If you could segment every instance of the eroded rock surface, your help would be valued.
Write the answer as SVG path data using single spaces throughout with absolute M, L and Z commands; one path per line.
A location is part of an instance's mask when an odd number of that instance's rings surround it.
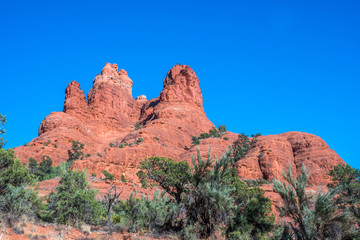
M 134 99 L 132 95 L 132 81 L 125 70 L 119 70 L 117 65 L 107 63 L 101 73 L 97 75 L 93 81 L 93 86 L 88 94 L 88 103 L 79 83 L 72 81 L 65 91 L 64 111 L 52 113 L 44 119 L 39 128 L 39 136 L 25 146 L 15 148 L 15 152 L 25 165 L 31 156 L 40 161 L 43 155 L 50 156 L 56 165 L 66 161 L 72 140 L 79 141 L 85 144 L 83 153 L 88 156 L 74 162 L 74 168 L 82 169 L 87 168 L 89 173 L 100 173 L 105 169 L 119 178 L 123 173 L 130 182 L 138 182 L 136 175 L 138 162 L 142 159 L 152 156 L 162 156 L 174 158 L 175 160 L 191 162 L 191 156 L 199 148 L 204 158 L 211 146 L 211 156 L 220 157 L 238 136 L 234 133 L 228 132 L 220 138 L 212 138 L 201 140 L 199 145 L 193 146 L 191 142 L 191 136 L 198 136 L 203 132 L 207 132 L 214 126 L 204 113 L 202 93 L 199 86 L 199 79 L 191 68 L 185 65 L 175 65 L 166 75 L 162 92 L 158 98 L 147 100 L 146 96 L 142 95 Z M 329 180 L 327 174 L 333 166 L 344 161 L 320 138 L 311 134 L 296 132 L 290 132 L 277 135 L 261 136 L 251 148 L 247 157 L 236 164 L 241 178 L 263 178 L 270 180 L 278 175 L 281 179 L 281 170 L 290 163 L 294 166 L 294 173 L 298 175 L 302 162 L 310 169 L 310 184 L 325 185 Z

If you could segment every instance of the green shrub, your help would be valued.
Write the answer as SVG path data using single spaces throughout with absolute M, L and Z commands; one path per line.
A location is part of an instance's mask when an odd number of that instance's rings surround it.
M 147 179 L 145 178 L 141 178 L 140 181 L 142 188 L 147 189 L 148 187 Z
M 167 192 L 174 197 L 178 201 L 180 201 L 182 192 L 184 192 L 186 184 L 188 183 L 190 175 L 190 167 L 188 163 L 184 162 L 175 162 L 172 158 L 156 157 L 158 156 L 145 159 L 141 161 L 139 167 L 140 171 L 136 173 L 140 180 L 143 179 L 149 179 L 156 182 Z
M 220 133 L 224 133 L 227 132 L 226 127 L 225 125 L 220 125 L 219 124 L 218 129 Z
M 112 219 L 115 220 L 113 223 L 119 223 L 127 225 L 130 228 L 128 229 L 130 232 L 134 232 L 138 230 L 138 226 L 137 221 L 139 214 L 139 210 L 138 205 L 139 199 L 135 197 L 135 193 L 133 192 L 132 191 L 129 198 L 124 201 L 122 200 L 118 201 L 113 208 L 114 213 L 115 213 Z
M 221 135 L 219 131 L 214 127 L 213 128 L 209 130 L 209 133 L 210 137 L 216 138 L 221 137 Z
M 105 181 L 108 180 L 113 181 L 114 179 L 114 175 L 110 173 L 106 170 L 103 170 L 102 173 L 103 173 L 105 177 Z
M 0 114 L 0 136 L 4 134 L 5 134 L 6 131 L 3 127 L 6 122 L 6 116 L 4 116 Z M 0 137 L 0 149 L 4 148 L 3 147 L 6 143 L 2 137 Z
M 199 138 L 195 136 L 192 136 L 192 144 L 194 145 L 198 145 L 200 142 Z
M 54 177 L 57 176 L 55 169 L 55 168 L 51 167 L 53 162 L 49 156 L 43 156 L 42 158 L 42 162 L 38 165 L 37 161 L 35 159 L 31 158 L 29 158 L 28 168 L 30 173 L 34 176 L 33 177 L 40 181 L 46 180 Z
M 237 162 L 246 157 L 247 154 L 250 149 L 250 148 L 256 141 L 256 139 L 251 139 L 246 135 L 243 133 L 238 135 L 238 139 L 234 142 L 233 143 L 232 147 L 233 151 L 233 156 L 234 162 Z
M 98 151 L 97 156 L 102 157 L 102 156 Z
M 146 196 L 143 195 L 140 201 L 138 201 L 138 205 L 137 228 L 140 230 L 146 230 L 154 232 L 159 231 L 167 230 L 171 226 L 176 226 L 177 224 L 176 220 L 176 216 L 178 212 L 178 205 L 172 201 L 171 201 L 170 197 L 165 195 L 166 192 L 162 192 L 156 191 L 154 194 L 152 199 L 150 199 Z
M 228 137 L 224 137 L 223 139 L 227 141 L 229 140 Z
M 48 146 L 48 145 L 51 141 L 52 140 L 48 140 L 48 141 L 43 143 L 44 146 Z
M 346 164 L 340 164 L 333 167 L 335 168 L 329 172 L 330 177 L 331 175 L 332 181 L 328 186 L 331 192 L 334 196 L 333 200 L 337 205 L 342 212 L 348 212 L 351 219 L 354 224 L 353 228 L 356 232 L 356 229 L 360 229 L 360 170 L 352 167 Z M 360 238 L 360 233 L 355 233 L 351 236 L 355 239 Z
M 200 139 L 205 139 L 210 137 L 210 134 L 206 133 L 201 133 L 200 135 Z
M 283 170 L 282 174 L 285 181 L 281 182 L 275 179 L 273 181 L 273 190 L 278 193 L 282 199 L 282 204 L 276 207 L 280 210 L 280 216 L 290 218 L 289 228 L 293 230 L 292 233 L 299 239 L 346 239 L 352 235 L 351 226 L 347 212 L 339 211 L 339 205 L 333 201 L 334 193 L 324 192 L 319 189 L 315 196 L 311 193 L 307 192 L 306 189 L 309 178 L 309 172 L 304 165 L 302 165 L 301 172 L 297 178 L 293 177 L 291 170 L 291 164 L 289 161 L 289 166 L 287 171 Z M 356 236 L 350 237 L 356 239 Z
M 91 157 L 91 154 L 86 154 L 85 156 L 86 158 Z
M 252 240 L 253 238 L 246 233 L 243 233 L 239 231 L 235 231 L 230 233 L 227 239 L 232 240 Z
M 213 138 L 217 138 L 222 136 L 221 135 L 219 131 L 214 127 L 208 131 L 210 132 L 208 133 L 201 133 L 199 137 L 193 136 L 191 136 L 192 140 L 192 144 L 194 145 L 198 145 L 199 144 L 201 139 Z
M 17 187 L 29 185 L 33 183 L 33 180 L 27 168 L 23 166 L 20 160 L 16 159 L 15 152 L 11 149 L 0 149 L 0 193 L 6 192 L 6 188 L 10 185 Z
M 140 123 L 136 123 L 135 126 L 136 131 L 137 130 L 141 129 L 141 127 Z
M 71 162 L 79 159 L 83 159 L 84 155 L 82 151 L 84 147 L 84 144 L 78 141 L 74 141 L 73 139 L 71 150 L 68 151 L 68 162 Z
M 30 157 L 28 161 L 28 167 L 29 173 L 35 175 L 38 169 L 38 164 L 36 160 L 34 158 Z
M 126 181 L 127 183 L 127 181 L 124 174 L 122 174 L 121 177 L 121 181 L 125 183 Z
M 144 231 L 161 232 L 166 231 L 173 227 L 177 225 L 177 221 L 178 205 L 172 201 L 170 197 L 165 195 L 165 192 L 159 193 L 159 191 L 155 191 L 152 200 L 147 197 L 143 196 L 139 199 L 135 198 L 134 193 L 131 193 L 130 197 L 125 201 L 120 201 L 114 206 L 114 210 L 115 214 L 112 218 L 113 223 L 119 223 L 126 224 L 129 228 L 129 232 Z
M 97 192 L 89 187 L 85 171 L 79 171 L 75 170 L 73 171 L 69 171 L 61 177 L 59 184 L 56 188 L 55 192 L 51 193 L 48 198 L 48 202 L 49 214 L 54 221 L 59 223 L 75 225 L 76 224 L 82 222 L 89 224 L 96 225 L 100 223 L 101 217 L 104 213 L 100 203 L 95 198 Z
M 171 203 L 174 206 L 181 207 L 181 213 L 174 210 L 172 220 L 166 225 L 171 231 L 175 231 L 180 234 L 183 238 L 193 237 L 198 238 L 208 238 L 213 236 L 219 230 L 225 232 L 228 237 L 231 232 L 247 229 L 249 236 L 255 239 L 260 239 L 273 229 L 274 225 L 274 217 L 271 213 L 271 199 L 264 197 L 264 191 L 258 188 L 250 188 L 242 181 L 238 178 L 237 171 L 234 165 L 231 151 L 226 152 L 218 161 L 214 162 L 210 157 L 210 150 L 207 157 L 204 161 L 198 149 L 197 158 L 192 158 L 193 166 L 192 170 L 186 162 L 176 162 L 171 159 L 159 157 L 152 157 L 141 161 L 139 166 L 140 170 L 137 174 L 141 180 L 146 179 L 156 183 L 166 191 L 169 195 L 175 197 Z M 147 219 L 150 222 L 155 220 Z M 136 220 L 134 224 L 139 222 Z
M 140 137 L 140 138 L 137 139 L 137 143 L 138 141 L 139 143 L 144 141 L 144 139 Z
M 28 215 L 37 216 L 43 208 L 42 202 L 36 193 L 31 189 L 27 189 L 22 186 L 18 187 L 13 186 L 8 184 L 5 194 L 0 195 L 0 212 L 3 219 L 10 225 L 11 225 L 19 220 L 22 215 Z

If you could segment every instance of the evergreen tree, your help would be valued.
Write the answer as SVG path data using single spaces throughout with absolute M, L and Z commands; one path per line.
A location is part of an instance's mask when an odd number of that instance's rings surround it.
M 190 167 L 188 163 L 184 162 L 175 162 L 172 158 L 156 157 L 151 157 L 141 161 L 139 168 L 140 170 L 137 174 L 141 181 L 143 179 L 148 179 L 156 182 L 169 194 L 175 198 L 177 202 L 180 202 L 182 193 L 184 192 L 189 182 L 190 176 Z
M 6 116 L 4 116 L 0 114 L 0 148 L 1 150 L 4 145 L 5 145 L 6 141 L 4 141 L 4 140 L 1 136 L 3 133 L 4 135 L 6 131 L 5 130 L 3 127 L 6 122 Z
M 218 129 L 220 133 L 224 133 L 227 132 L 226 127 L 225 125 L 220 125 L 219 124 Z
M 56 173 L 56 169 L 53 168 L 52 165 L 53 162 L 49 156 L 44 156 L 42 157 L 42 161 L 39 165 L 37 162 L 34 158 L 31 157 L 29 158 L 28 167 L 30 174 L 32 174 L 33 177 L 40 181 L 46 180 L 57 175 Z
M 71 150 L 68 151 L 69 159 L 68 157 L 68 162 L 72 162 L 79 159 L 82 159 L 84 156 L 83 152 L 80 150 L 84 149 L 84 144 L 78 141 L 74 141 L 73 139 Z
M 110 173 L 106 170 L 103 170 L 102 173 L 103 173 L 105 177 L 105 181 L 109 180 L 112 181 L 114 180 L 114 175 Z
M 26 186 L 33 184 L 33 179 L 32 179 L 28 169 L 22 165 L 19 159 L 17 159 L 13 150 L 11 149 L 3 150 L 5 149 L 0 149 L 0 193 L 5 193 L 8 186 L 11 185 L 15 187 Z
M 29 161 L 28 163 L 28 167 L 30 174 L 35 175 L 36 175 L 36 174 L 38 170 L 38 164 L 36 160 L 34 158 L 30 157 L 28 161 Z
M 263 236 L 274 228 L 274 216 L 270 215 L 271 209 L 271 203 L 270 199 L 264 197 L 264 191 L 256 188 L 250 190 L 245 183 L 238 178 L 236 169 L 234 167 L 231 150 L 226 152 L 219 160 L 215 161 L 210 157 L 210 149 L 205 160 L 202 158 L 198 148 L 196 158 L 192 157 L 193 166 L 192 170 L 186 162 L 175 162 L 171 159 L 156 157 L 143 160 L 140 165 L 141 171 L 137 172 L 140 179 L 147 179 L 157 182 L 169 195 L 174 197 L 175 202 L 171 202 L 178 205 L 178 216 L 181 216 L 177 224 L 170 224 L 173 230 L 178 231 L 182 229 L 185 239 L 191 235 L 200 238 L 209 238 L 218 230 L 225 232 L 230 236 L 236 234 L 231 232 L 248 227 L 250 235 L 253 237 Z
M 237 162 L 246 157 L 247 154 L 251 146 L 256 142 L 256 138 L 251 139 L 246 135 L 243 133 L 238 135 L 238 139 L 234 142 L 232 146 L 233 152 L 233 156 L 234 162 Z
M 66 224 L 76 224 L 82 222 L 89 224 L 99 224 L 101 217 L 104 213 L 100 203 L 95 199 L 96 191 L 90 188 L 86 176 L 85 171 L 80 172 L 76 170 L 72 171 L 69 171 L 61 177 L 59 184 L 56 188 L 56 190 L 49 195 L 48 199 L 50 214 L 50 218 L 55 220 L 56 222 Z

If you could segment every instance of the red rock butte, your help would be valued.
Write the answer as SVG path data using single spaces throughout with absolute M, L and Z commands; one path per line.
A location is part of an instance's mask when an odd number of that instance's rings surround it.
M 203 100 L 198 78 L 192 69 L 186 65 L 175 65 L 167 74 L 163 82 L 163 88 L 159 97 L 149 100 L 143 95 L 133 98 L 132 93 L 133 82 L 125 70 L 118 70 L 118 65 L 107 63 L 100 74 L 95 77 L 92 88 L 88 94 L 88 102 L 78 82 L 72 81 L 65 90 L 64 110 L 60 112 L 53 112 L 43 120 L 39 128 L 39 136 L 26 145 L 15 148 L 16 154 L 25 165 L 31 156 L 39 161 L 44 156 L 50 156 L 56 165 L 66 161 L 73 140 L 83 142 L 85 146 L 83 153 L 89 155 L 81 160 L 76 160 L 73 165 L 74 168 L 82 169 L 86 168 L 89 173 L 101 173 L 104 169 L 110 172 L 118 178 L 123 174 L 132 181 L 137 182 L 136 172 L 139 160 L 152 156 L 160 156 L 169 157 L 179 161 L 191 161 L 191 154 L 195 154 L 198 147 L 205 157 L 210 146 L 213 157 L 220 157 L 237 137 L 236 133 L 226 132 L 222 138 L 210 138 L 202 140 L 199 145 L 193 146 L 191 142 L 191 136 L 198 136 L 204 132 L 208 132 L 214 125 L 207 117 L 203 108 Z M 328 172 L 336 165 L 344 162 L 321 138 L 311 134 L 298 132 L 288 132 L 283 134 L 258 137 L 258 141 L 251 148 L 247 157 L 237 163 L 239 177 L 251 179 L 263 178 L 269 180 L 277 176 L 281 179 L 281 170 L 291 162 L 295 173 L 299 173 L 302 162 L 310 169 L 310 184 L 321 185 L 329 182 Z

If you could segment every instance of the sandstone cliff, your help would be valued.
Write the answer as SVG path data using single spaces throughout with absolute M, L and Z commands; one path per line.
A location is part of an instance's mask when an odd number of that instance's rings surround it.
M 15 148 L 15 152 L 23 163 L 27 163 L 30 157 L 40 160 L 43 155 L 51 156 L 56 166 L 65 161 L 73 139 L 85 144 L 84 154 L 92 155 L 74 162 L 74 167 L 80 169 L 86 168 L 91 173 L 99 173 L 103 170 L 107 170 L 118 177 L 125 173 L 126 178 L 137 182 L 136 167 L 141 159 L 154 155 L 168 157 L 189 162 L 198 147 L 205 156 L 209 147 L 213 156 L 219 157 L 236 138 L 238 134 L 227 132 L 224 136 L 229 140 L 211 138 L 205 139 L 197 146 L 191 146 L 191 136 L 198 136 L 203 132 L 207 132 L 214 126 L 204 113 L 202 93 L 199 86 L 199 80 L 194 72 L 188 65 L 175 65 L 167 74 L 164 80 L 163 90 L 158 98 L 147 100 L 146 96 L 142 95 L 134 99 L 132 95 L 132 81 L 125 70 L 119 70 L 117 65 L 107 63 L 101 73 L 97 75 L 93 81 L 93 86 L 88 94 L 88 102 L 78 83 L 74 81 L 69 84 L 65 91 L 65 100 L 63 112 L 53 112 L 42 121 L 39 130 L 39 136 L 25 146 Z M 296 174 L 303 162 L 310 170 L 311 177 L 310 183 L 315 185 L 326 184 L 329 180 L 327 173 L 335 165 L 344 161 L 320 138 L 311 134 L 294 132 L 276 135 L 259 137 L 258 142 L 252 146 L 247 157 L 243 160 L 237 163 L 240 177 L 253 179 L 262 178 L 269 180 L 281 174 L 281 169 L 288 166 L 290 161 Z

